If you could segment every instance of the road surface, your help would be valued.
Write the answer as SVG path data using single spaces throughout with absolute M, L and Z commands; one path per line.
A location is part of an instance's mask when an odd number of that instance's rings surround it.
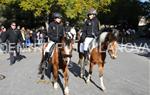
M 118 54 L 118 58 L 114 60 L 113 60 L 107 55 L 105 68 L 104 77 L 104 81 L 106 88 L 106 92 L 101 91 L 99 88 L 99 83 L 100 83 L 98 75 L 98 70 L 97 66 L 95 66 L 92 77 L 92 82 L 88 84 L 86 84 L 84 80 L 79 77 L 80 68 L 78 64 L 77 65 L 78 57 L 78 53 L 74 51 L 73 54 L 72 61 L 69 70 L 69 83 L 70 95 L 150 95 L 150 58 L 149 53 L 145 54 L 139 54 L 135 52 L 123 52 L 119 51 Z M 62 87 L 63 81 L 61 74 L 59 76 L 61 82 L 59 87 L 56 91 L 53 87 L 52 84 L 48 78 L 45 78 L 47 82 L 43 83 L 44 82 L 39 82 L 39 77 L 37 73 L 38 71 L 38 66 L 40 61 L 41 55 L 40 51 L 36 51 L 32 52 L 25 52 L 20 54 L 24 56 L 24 58 L 18 62 L 17 62 L 13 65 L 9 66 L 9 61 L 8 54 L 3 54 L 1 51 L 0 56 L 0 74 L 4 75 L 6 79 L 0 80 L 0 95 L 63 95 Z M 88 70 L 88 66 L 86 66 L 87 71 Z M 60 72 L 61 73 L 61 69 Z

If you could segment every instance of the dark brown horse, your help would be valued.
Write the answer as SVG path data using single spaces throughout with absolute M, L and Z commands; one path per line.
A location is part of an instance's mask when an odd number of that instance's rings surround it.
M 73 44 L 73 35 L 71 38 L 66 32 L 66 36 L 61 39 L 61 43 L 55 45 L 53 52 L 53 54 L 51 60 L 48 61 L 48 64 L 52 64 L 53 81 L 53 85 L 56 90 L 58 87 L 58 70 L 61 69 L 62 69 L 64 77 L 64 94 L 67 95 L 69 94 L 68 81 L 68 66 L 70 62 L 72 56 Z M 46 44 L 44 47 L 43 45 L 42 52 L 42 56 L 41 63 L 44 62 L 44 51 Z M 44 68 L 43 71 L 41 78 L 42 79 L 43 79 L 45 72 Z
M 117 40 L 119 32 L 118 30 L 114 29 L 111 30 L 106 32 L 101 33 L 98 38 L 95 39 L 90 43 L 89 48 L 89 56 L 90 60 L 89 58 L 90 63 L 89 70 L 89 74 L 87 78 L 86 79 L 87 84 L 90 81 L 92 73 L 93 67 L 96 63 L 98 66 L 99 72 L 100 82 L 100 86 L 103 91 L 105 90 L 105 87 L 103 81 L 104 66 L 105 62 L 106 54 L 107 50 L 112 59 L 118 58 L 117 57 Z M 85 66 L 84 57 L 82 52 L 79 52 L 79 63 L 81 66 L 81 77 L 84 77 L 85 73 Z

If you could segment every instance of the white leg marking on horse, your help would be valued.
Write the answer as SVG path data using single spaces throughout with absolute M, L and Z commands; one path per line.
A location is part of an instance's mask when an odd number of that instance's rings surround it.
M 91 74 L 89 74 L 87 78 L 86 83 L 89 83 L 91 78 Z
M 100 76 L 100 86 L 103 91 L 106 89 L 104 85 L 103 79 L 103 75 L 101 78 Z
M 56 82 L 54 82 L 54 89 L 57 89 L 58 87 L 58 83 Z
M 67 64 L 68 66 L 70 62 L 70 58 L 68 56 L 67 60 Z
M 65 94 L 65 95 L 69 95 L 69 87 L 67 85 L 64 90 Z

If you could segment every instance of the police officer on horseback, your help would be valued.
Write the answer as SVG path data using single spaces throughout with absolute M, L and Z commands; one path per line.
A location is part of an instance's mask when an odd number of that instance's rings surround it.
M 98 19 L 96 18 L 97 12 L 94 8 L 92 8 L 88 11 L 87 15 L 88 17 L 84 24 L 83 28 L 82 37 L 81 35 L 81 40 L 83 40 L 84 50 L 84 54 L 85 60 L 87 63 L 89 58 L 88 57 L 88 47 L 91 41 L 95 38 L 97 38 L 97 37 L 100 33 L 100 23 Z
M 53 21 L 50 23 L 48 33 L 47 33 L 50 40 L 56 43 L 60 42 L 60 38 L 64 36 L 64 28 L 62 22 L 62 15 L 61 14 L 56 12 L 56 13 L 53 14 L 54 21 Z
M 64 35 L 64 28 L 62 22 L 62 15 L 59 13 L 57 12 L 53 14 L 53 18 L 54 20 L 49 24 L 49 28 L 47 33 L 47 37 L 48 36 L 50 41 L 49 41 L 47 46 L 45 50 L 44 51 L 45 55 L 44 53 L 44 59 L 47 63 L 49 59 L 51 59 L 52 54 L 54 47 L 56 44 L 56 43 L 60 43 L 61 39 Z M 41 63 L 39 69 L 39 74 L 43 73 L 42 72 L 42 64 L 44 63 Z

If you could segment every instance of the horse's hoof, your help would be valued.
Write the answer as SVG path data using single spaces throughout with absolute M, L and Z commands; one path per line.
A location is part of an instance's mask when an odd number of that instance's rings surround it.
M 101 88 L 104 93 L 106 89 L 105 86 L 100 86 L 100 88 Z
M 44 80 L 44 75 L 43 75 L 39 78 L 42 80 Z
M 100 86 L 103 91 L 106 89 L 103 82 L 103 77 L 100 77 Z
M 65 93 L 64 95 L 71 95 L 69 93 Z
M 58 87 L 58 83 L 56 82 L 54 82 L 54 89 L 57 89 Z
M 69 88 L 67 87 L 64 89 L 65 95 L 69 95 Z
M 86 79 L 86 76 L 85 75 L 81 73 L 80 76 L 82 79 Z
M 91 79 L 91 74 L 89 74 L 86 80 L 86 83 L 89 83 Z
M 80 76 L 82 78 L 85 76 L 81 73 Z
M 87 79 L 86 82 L 87 84 L 90 83 L 90 79 Z

